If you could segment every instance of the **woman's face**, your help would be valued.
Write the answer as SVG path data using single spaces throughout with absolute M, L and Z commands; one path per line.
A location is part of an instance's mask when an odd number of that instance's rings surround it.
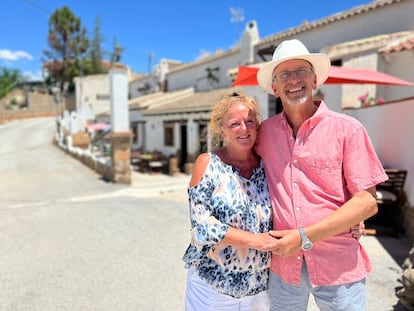
M 221 134 L 226 145 L 246 149 L 251 149 L 255 143 L 257 132 L 257 127 L 256 118 L 254 112 L 248 108 L 245 104 L 241 103 L 237 103 L 232 106 L 226 113 L 223 118 L 223 125 Z

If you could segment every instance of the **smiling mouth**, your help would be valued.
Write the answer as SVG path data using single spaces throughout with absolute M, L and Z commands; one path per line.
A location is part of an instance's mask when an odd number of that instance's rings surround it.
M 251 135 L 249 134 L 250 135 L 242 136 L 238 136 L 239 139 L 246 139 L 250 138 Z
M 303 86 L 301 87 L 295 87 L 297 88 L 287 90 L 287 93 L 293 93 L 301 91 L 306 87 Z

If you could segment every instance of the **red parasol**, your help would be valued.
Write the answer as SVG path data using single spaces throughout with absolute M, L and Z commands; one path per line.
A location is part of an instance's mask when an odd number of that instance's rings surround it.
M 330 72 L 328 78 L 324 84 L 375 84 L 390 85 L 413 86 L 414 84 L 410 82 L 381 72 L 368 69 L 339 67 L 337 66 L 331 66 Z M 236 79 L 233 83 L 233 86 L 247 86 L 258 85 L 257 78 L 256 79 L 257 72 L 262 64 L 254 64 L 256 65 L 243 66 L 239 66 L 238 73 Z

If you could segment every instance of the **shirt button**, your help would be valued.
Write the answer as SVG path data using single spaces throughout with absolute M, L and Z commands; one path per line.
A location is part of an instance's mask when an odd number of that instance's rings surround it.
M 300 210 L 300 207 L 298 207 L 294 208 L 298 211 Z
M 301 256 L 297 256 L 297 259 L 300 260 L 301 260 Z

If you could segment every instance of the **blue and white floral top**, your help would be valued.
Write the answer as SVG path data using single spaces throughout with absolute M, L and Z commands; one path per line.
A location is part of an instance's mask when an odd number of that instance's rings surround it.
M 238 169 L 225 163 L 214 153 L 210 153 L 210 162 L 199 184 L 188 189 L 191 226 L 191 242 L 183 257 L 186 268 L 194 267 L 197 274 L 213 288 L 219 292 L 237 298 L 256 294 L 267 289 L 271 253 L 253 249 L 221 245 L 215 245 L 225 237 L 229 226 L 256 233 L 267 232 L 272 229 L 272 211 L 268 189 L 265 177 L 263 163 L 255 170 L 249 180 L 241 176 Z

